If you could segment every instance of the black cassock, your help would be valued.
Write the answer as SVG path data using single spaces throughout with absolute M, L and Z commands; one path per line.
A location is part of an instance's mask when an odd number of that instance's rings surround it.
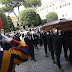
M 47 34 L 45 32 L 42 37 L 44 45 L 44 47 L 46 55 L 47 55 Z
M 48 38 L 48 47 L 52 57 L 52 60 L 54 60 L 54 52 L 53 45 L 53 41 L 50 33 L 48 36 L 47 34 Z
M 29 47 L 29 49 L 31 52 L 31 58 L 34 59 L 34 49 L 33 44 L 34 42 L 32 36 L 30 36 L 32 35 L 28 36 L 24 38 L 25 42 Z
M 60 56 L 62 47 L 62 36 L 61 35 L 57 35 L 53 34 L 51 35 L 53 42 L 53 47 L 56 57 L 58 67 L 61 68 L 60 60 Z

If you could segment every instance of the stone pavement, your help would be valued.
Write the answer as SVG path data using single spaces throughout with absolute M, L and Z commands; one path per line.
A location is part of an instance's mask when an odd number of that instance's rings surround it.
M 41 48 L 39 45 L 39 50 L 35 49 L 35 56 L 37 61 L 35 62 L 30 59 L 26 62 L 19 65 L 16 65 L 15 71 L 18 72 L 59 72 L 59 70 L 56 64 L 53 64 L 52 59 L 51 61 L 51 56 L 49 53 L 49 57 L 45 57 L 44 49 L 43 45 Z M 72 68 L 70 63 L 66 61 L 63 55 L 63 53 L 62 51 L 61 57 L 61 61 L 62 67 L 64 70 L 64 72 L 72 72 Z

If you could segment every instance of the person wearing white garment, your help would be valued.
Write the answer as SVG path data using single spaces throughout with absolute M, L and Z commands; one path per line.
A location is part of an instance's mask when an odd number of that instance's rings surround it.
M 8 42 L 4 39 L 6 38 L 2 38 L 1 40 L 0 38 L 1 46 L 2 47 L 1 50 L 3 48 L 3 50 L 8 50 L 13 47 L 12 46 L 10 43 L 6 43 Z M 9 34 L 5 35 L 10 38 L 10 35 Z
M 24 39 L 25 38 L 24 33 L 20 36 L 20 40 L 24 42 L 25 42 Z
M 3 51 L 3 49 L 1 45 L 3 44 L 0 42 L 0 51 Z

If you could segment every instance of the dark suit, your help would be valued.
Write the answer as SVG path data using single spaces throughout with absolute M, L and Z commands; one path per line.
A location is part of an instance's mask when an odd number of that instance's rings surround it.
M 66 32 L 64 32 L 62 36 L 62 40 L 64 51 L 64 55 L 67 60 L 68 56 L 67 53 L 68 49 L 68 47 L 70 52 L 69 59 L 72 63 L 72 38 L 71 40 L 72 36 L 72 32 L 70 31 Z
M 40 37 L 39 42 L 40 42 L 40 46 L 42 46 L 43 42 L 42 39 L 43 33 L 40 33 Z
M 60 56 L 62 47 L 62 37 L 63 36 L 59 35 L 52 34 L 53 46 L 53 47 L 56 57 L 58 67 L 61 68 L 60 60 Z
M 45 32 L 42 37 L 44 45 L 45 54 L 47 55 L 47 34 Z
M 38 42 L 38 38 L 39 38 L 37 34 L 33 34 L 34 42 L 34 47 L 38 49 L 38 45 L 37 47 Z
M 52 57 L 52 60 L 54 60 L 54 52 L 53 45 L 53 41 L 50 33 L 48 36 L 47 34 L 48 38 L 48 47 Z
M 26 44 L 28 45 L 31 52 L 31 58 L 34 59 L 34 49 L 33 44 L 34 42 L 32 36 L 31 35 L 29 36 L 24 38 Z
M 20 36 L 15 36 L 12 38 L 18 41 L 21 41 L 19 37 Z

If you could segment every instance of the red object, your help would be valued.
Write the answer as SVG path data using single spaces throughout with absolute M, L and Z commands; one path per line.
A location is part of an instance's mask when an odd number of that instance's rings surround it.
M 20 42 L 18 41 L 13 39 L 10 43 L 13 47 L 15 45 Z
M 2 28 L 2 22 L 0 17 L 0 30 L 4 28 Z

